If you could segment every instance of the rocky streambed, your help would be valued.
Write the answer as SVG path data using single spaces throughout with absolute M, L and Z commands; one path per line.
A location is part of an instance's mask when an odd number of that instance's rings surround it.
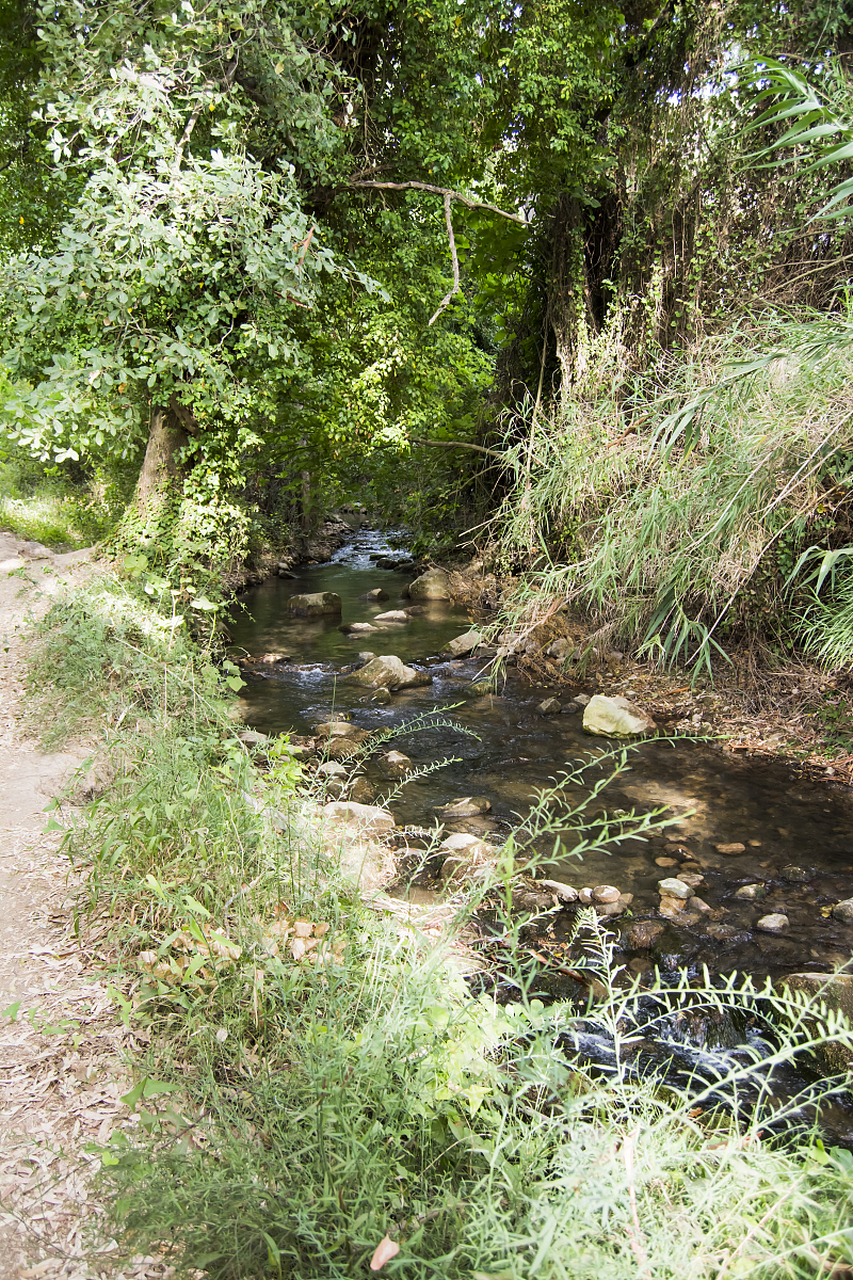
M 803 776 L 789 765 L 744 760 L 700 739 L 702 724 L 642 696 L 642 676 L 609 670 L 566 684 L 574 647 L 564 619 L 552 617 L 516 634 L 489 635 L 486 602 L 496 583 L 476 565 L 466 574 L 416 573 L 409 559 L 374 532 L 363 532 L 324 564 L 297 569 L 254 590 L 231 631 L 247 682 L 239 712 L 249 726 L 264 733 L 288 731 L 310 761 L 324 799 L 388 805 L 395 819 L 400 869 L 420 890 L 445 892 L 463 880 L 467 855 L 474 875 L 495 862 L 508 835 L 526 821 L 537 796 L 546 791 L 548 823 L 527 842 L 539 870 L 520 888 L 528 907 L 547 912 L 542 932 L 559 940 L 578 904 L 589 903 L 618 927 L 623 960 L 635 973 L 658 967 L 777 975 L 804 969 L 828 970 L 850 959 L 853 937 L 853 835 L 850 793 Z M 641 717 L 623 768 L 612 758 L 622 739 L 589 735 L 589 712 L 602 696 L 634 705 Z M 581 861 L 572 856 L 573 834 L 555 851 L 554 831 L 564 814 L 570 829 L 580 823 L 573 811 L 608 773 L 615 776 L 583 818 L 593 826 Z M 655 810 L 671 825 L 631 838 L 624 815 Z M 541 668 L 535 684 L 515 673 L 524 654 Z M 423 851 L 450 839 L 456 844 L 426 858 Z

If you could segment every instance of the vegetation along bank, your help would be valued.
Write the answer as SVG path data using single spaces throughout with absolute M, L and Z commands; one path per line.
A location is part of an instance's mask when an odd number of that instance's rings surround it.
M 462 566 L 491 623 L 495 680 L 520 669 L 549 697 L 630 689 L 683 734 L 724 730 L 731 750 L 780 751 L 839 785 L 849 778 L 852 730 L 850 261 L 851 25 L 843 6 L 824 4 L 503 5 L 295 6 L 279 2 L 105 6 L 0 2 L 0 524 L 9 529 L 2 578 L 9 642 L 7 776 L 32 765 L 28 808 L 9 808 L 9 919 L 27 919 L 26 953 L 6 934 L 8 1099 L 1 1184 L 11 1274 L 207 1274 L 213 1276 L 400 1274 L 462 1276 L 815 1276 L 849 1271 L 850 1155 L 809 1128 L 826 1076 L 807 1071 L 819 1041 L 849 1045 L 849 1031 L 805 993 L 740 991 L 740 980 L 653 976 L 642 995 L 623 985 L 599 911 L 579 912 L 565 961 L 582 991 L 545 1000 L 514 893 L 537 857 L 524 817 L 486 876 L 430 915 L 374 902 L 357 869 L 393 856 L 392 841 L 319 831 L 317 778 L 286 737 L 252 745 L 227 713 L 242 672 L 228 648 L 229 603 L 242 584 L 326 555 L 364 513 L 402 534 L 418 565 Z M 709 1060 L 662 1071 L 643 1055 L 699 1002 Z M 40 835 L 38 792 L 91 758 Z M 597 840 L 592 786 L 561 837 L 569 849 Z M 66 556 L 96 543 L 101 567 L 90 579 Z M 487 924 L 495 940 L 486 973 L 472 961 Z M 782 1067 L 805 1072 L 798 1100 L 780 1085 Z

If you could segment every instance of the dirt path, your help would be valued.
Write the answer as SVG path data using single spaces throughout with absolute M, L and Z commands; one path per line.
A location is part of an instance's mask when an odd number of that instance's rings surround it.
M 90 1174 L 97 1168 L 97 1156 L 85 1151 L 86 1144 L 103 1144 L 115 1128 L 132 1126 L 135 1119 L 119 1099 L 131 1084 L 126 1059 L 129 1037 L 97 969 L 97 943 L 88 938 L 85 950 L 74 939 L 67 860 L 58 852 L 62 832 L 46 831 L 46 807 L 71 779 L 88 753 L 84 743 L 62 752 L 43 754 L 22 727 L 22 625 L 45 612 L 58 590 L 72 589 L 94 570 L 88 552 L 57 555 L 0 531 L 0 1015 L 0 1279 L 60 1276 L 91 1280 L 96 1276 L 162 1276 L 168 1273 L 152 1259 L 138 1259 L 118 1273 L 102 1247 L 93 1253 L 89 1231 L 101 1211 L 90 1199 Z

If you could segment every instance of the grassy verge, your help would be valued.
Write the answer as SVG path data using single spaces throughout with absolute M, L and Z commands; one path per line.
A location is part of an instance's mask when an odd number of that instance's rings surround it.
M 383 1274 L 480 1280 L 587 1277 L 815 1277 L 852 1262 L 853 1160 L 844 1152 L 826 1152 L 799 1126 L 797 1105 L 775 1100 L 757 1050 L 729 1059 L 709 1052 L 710 1074 L 674 1083 L 636 1065 L 649 1025 L 639 1026 L 636 991 L 616 985 L 611 947 L 591 915 L 579 921 L 586 941 L 574 958 L 603 997 L 594 1009 L 544 1001 L 519 942 L 521 923 L 495 907 L 506 959 L 498 987 L 464 980 L 453 961 L 452 936 L 443 944 L 363 904 L 307 821 L 299 764 L 281 743 L 271 769 L 260 773 L 233 732 L 217 673 L 172 624 L 122 585 L 104 582 L 53 608 L 34 638 L 29 667 L 44 721 L 51 706 L 68 733 L 80 725 L 111 762 L 112 780 L 69 832 L 65 848 L 88 878 L 79 906 L 79 927 L 110 925 L 116 1005 L 138 1033 L 137 1083 L 125 1100 L 139 1112 L 138 1139 L 123 1137 L 101 1150 L 101 1188 L 121 1249 L 159 1253 L 182 1273 L 202 1270 L 212 1277 L 349 1277 L 369 1274 L 384 1241 Z M 695 1001 L 715 1012 L 749 1009 L 772 1061 L 784 1061 L 828 1032 L 796 1002 L 708 984 L 698 991 L 685 980 L 654 992 L 656 1022 Z M 573 1045 L 586 1034 L 606 1041 L 608 1052 L 598 1067 L 584 1066 Z M 569 844 L 583 844 L 582 820 Z

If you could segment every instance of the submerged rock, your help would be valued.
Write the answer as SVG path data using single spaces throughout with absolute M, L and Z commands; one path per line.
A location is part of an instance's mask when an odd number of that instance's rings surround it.
M 485 797 L 468 796 L 459 798 L 446 804 L 442 804 L 433 806 L 441 815 L 443 819 L 450 820 L 457 818 L 468 818 L 480 815 L 491 810 L 491 802 Z
M 310 618 L 341 614 L 341 597 L 335 592 L 319 592 L 292 596 L 288 603 L 288 611 L 295 616 Z
M 374 588 L 363 593 L 359 598 L 361 601 L 378 602 L 387 601 L 389 597 L 388 593 L 381 588 Z
M 409 585 L 408 591 L 410 599 L 434 599 L 445 600 L 450 599 L 452 595 L 450 579 L 447 573 L 443 570 L 435 568 L 427 571 Z
M 408 622 L 408 613 L 403 610 L 392 610 L 374 616 L 374 622 Z
M 665 925 L 655 921 L 639 921 L 632 924 L 625 934 L 626 940 L 631 948 L 642 949 L 649 949 L 657 943 L 665 932 Z
M 407 666 L 396 655 L 383 655 L 374 658 L 359 670 L 345 677 L 345 681 L 374 689 L 384 687 L 390 690 L 423 686 L 431 682 L 431 676 Z
M 562 704 L 556 697 L 549 697 L 537 706 L 536 711 L 542 717 L 548 717 L 560 714 L 562 710 Z
M 619 737 L 632 737 L 656 730 L 657 726 L 649 714 L 620 695 L 613 697 L 602 695 L 594 695 L 584 710 L 583 727 L 586 732 L 596 736 Z

